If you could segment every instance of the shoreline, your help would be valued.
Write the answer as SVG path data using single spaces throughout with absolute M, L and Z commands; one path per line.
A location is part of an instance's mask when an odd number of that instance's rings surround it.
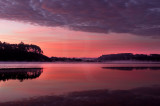
M 55 62 L 51 62 L 45 61 L 47 62 L 41 61 L 0 61 L 0 64 L 7 64 L 5 63 L 11 64 L 9 63 L 14 64 L 19 63 L 23 64 L 28 63 L 26 64 L 33 63 L 31 64 L 36 63 L 36 64 L 39 63 L 48 63 L 63 64 L 160 64 L 160 61 L 111 61 L 97 62 L 65 62 L 59 61 Z

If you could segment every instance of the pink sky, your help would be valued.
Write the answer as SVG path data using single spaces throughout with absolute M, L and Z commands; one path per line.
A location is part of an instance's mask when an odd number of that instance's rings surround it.
M 103 54 L 120 53 L 142 53 L 146 54 L 155 53 L 160 53 L 160 50 L 159 46 L 160 44 L 159 39 L 149 37 L 145 36 L 138 36 L 129 34 L 117 33 L 110 33 L 106 34 L 98 33 L 94 33 L 78 31 L 73 31 L 66 28 L 54 27 L 48 27 L 36 25 L 32 25 L 28 23 L 19 22 L 3 20 L 0 20 L 0 38 L 2 42 L 14 43 L 18 43 L 22 41 L 25 43 L 31 44 L 35 44 L 41 47 L 44 52 L 44 54 L 48 56 L 67 57 L 97 57 Z

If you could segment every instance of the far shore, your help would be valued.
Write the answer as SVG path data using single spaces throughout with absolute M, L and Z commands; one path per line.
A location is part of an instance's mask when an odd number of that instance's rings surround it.
M 80 62 L 68 61 L 63 62 L 65 61 L 55 61 L 57 62 L 53 61 L 55 62 L 41 61 L 0 61 L 0 64 L 7 64 L 5 63 L 10 64 L 14 64 L 19 63 L 24 64 L 28 63 L 26 64 L 33 63 L 31 64 L 36 63 L 34 64 L 41 63 L 39 64 L 44 63 L 48 63 L 63 64 L 160 64 L 160 61 L 127 61 L 121 60 L 123 61 L 110 61 L 96 62 L 84 62 L 86 61 L 82 62 L 84 61 Z

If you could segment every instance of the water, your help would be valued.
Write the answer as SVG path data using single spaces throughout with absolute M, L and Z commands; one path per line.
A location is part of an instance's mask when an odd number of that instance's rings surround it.
M 112 90 L 126 90 L 140 87 L 144 87 L 155 86 L 160 85 L 160 64 L 88 64 L 82 63 L 78 64 L 50 63 L 23 63 L 0 63 L 0 94 L 1 94 L 0 98 L 0 102 L 15 101 L 29 98 L 33 97 L 37 97 L 49 95 L 60 95 L 72 92 L 78 91 L 101 90 L 105 89 Z

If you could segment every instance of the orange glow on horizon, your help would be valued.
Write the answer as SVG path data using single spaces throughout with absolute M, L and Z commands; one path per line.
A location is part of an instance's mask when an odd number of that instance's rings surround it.
M 50 57 L 52 56 L 61 57 L 97 57 L 102 55 L 103 54 L 127 53 L 141 53 L 145 54 L 156 53 L 160 53 L 160 48 L 157 46 L 160 45 L 159 39 L 152 38 L 152 39 L 149 37 L 137 36 L 129 34 L 117 33 L 110 33 L 106 34 L 98 33 L 93 33 L 78 31 L 73 31 L 65 28 L 55 27 L 54 28 L 42 26 L 34 25 L 23 23 L 11 21 L 7 21 L 1 20 L 0 29 L 1 27 L 0 36 L 2 42 L 15 43 L 19 43 L 22 41 L 25 43 L 31 44 L 35 44 L 41 47 L 44 52 L 44 54 Z

